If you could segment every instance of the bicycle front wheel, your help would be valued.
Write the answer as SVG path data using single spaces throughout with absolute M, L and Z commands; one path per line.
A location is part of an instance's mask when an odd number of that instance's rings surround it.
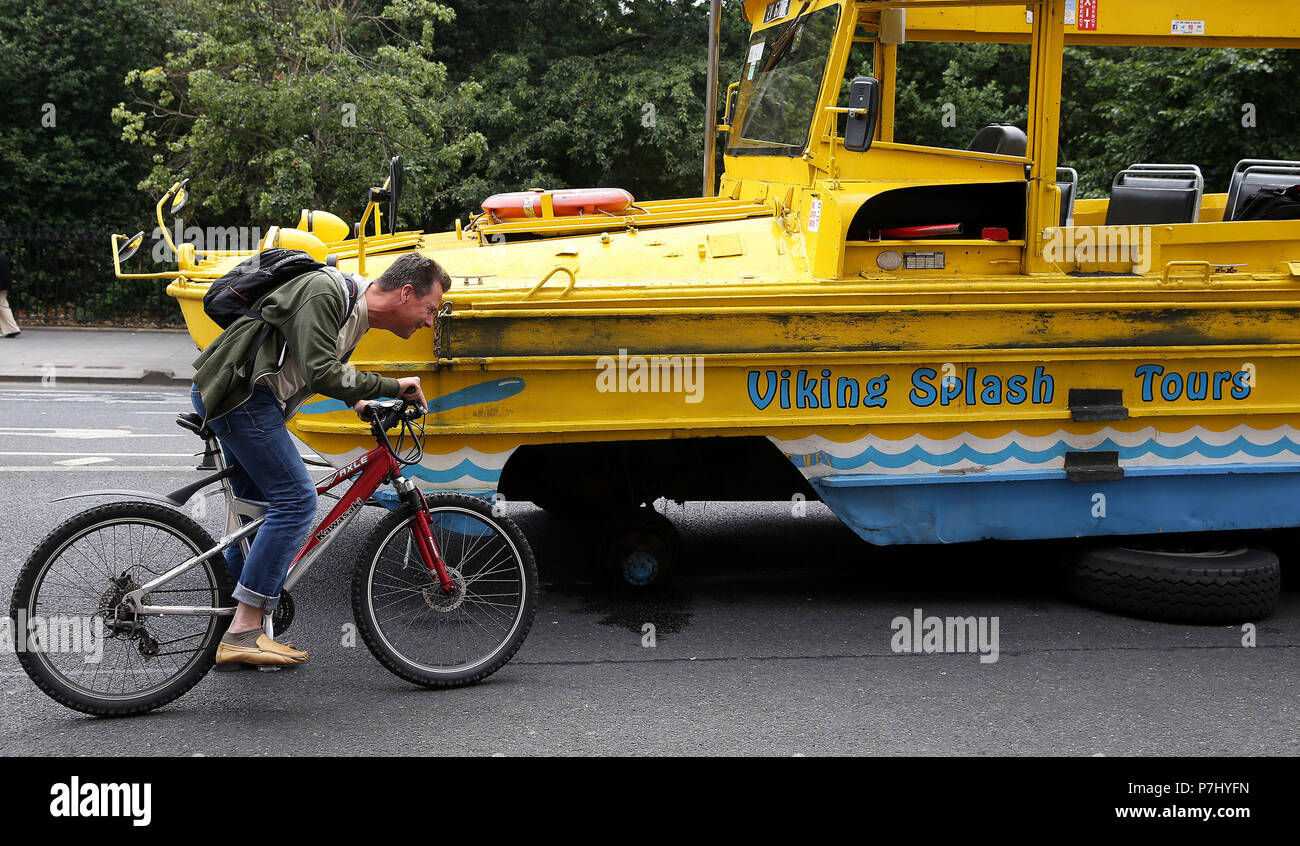
M 504 666 L 520 648 L 534 620 L 537 594 L 537 572 L 531 549 L 519 528 L 506 517 L 493 515 L 491 505 L 475 497 L 450 494 L 429 497 L 427 515 L 435 542 L 457 590 L 448 596 L 420 556 L 413 533 L 415 510 L 407 504 L 388 514 L 374 529 L 359 556 L 353 575 L 353 605 L 357 626 L 371 652 L 387 669 L 404 679 L 427 687 L 454 687 L 479 681 Z
M 20 571 L 11 601 L 10 616 L 17 654 L 23 669 L 42 691 L 68 708 L 99 716 L 121 716 L 143 713 L 172 701 L 193 687 L 213 665 L 217 645 L 230 619 L 209 614 L 137 615 L 123 603 L 123 596 L 216 544 L 202 527 L 175 509 L 141 502 L 120 502 L 94 507 L 65 521 L 38 545 Z M 224 560 L 219 556 L 202 562 L 145 596 L 146 605 L 202 608 L 229 607 L 231 587 Z

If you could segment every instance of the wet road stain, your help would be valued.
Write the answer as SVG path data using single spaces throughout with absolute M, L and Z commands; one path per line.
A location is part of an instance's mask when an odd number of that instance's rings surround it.
M 690 594 L 672 586 L 636 592 L 631 592 L 602 585 L 588 586 L 566 586 L 562 588 L 551 587 L 552 592 L 577 599 L 583 606 L 568 613 L 599 616 L 598 624 L 621 628 L 641 635 L 645 623 L 654 624 L 656 637 L 679 633 L 687 627 L 694 616 Z

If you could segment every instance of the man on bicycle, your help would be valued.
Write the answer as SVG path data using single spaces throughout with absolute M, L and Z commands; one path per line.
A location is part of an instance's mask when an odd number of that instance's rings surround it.
M 312 271 L 289 281 L 261 299 L 259 314 L 278 331 L 271 336 L 279 341 L 256 348 L 262 322 L 246 317 L 230 325 L 194 362 L 193 404 L 219 439 L 229 464 L 237 469 L 230 481 L 236 497 L 268 502 L 264 524 L 256 531 L 246 561 L 237 543 L 225 551 L 238 608 L 216 654 L 218 664 L 290 665 L 305 662 L 309 654 L 279 643 L 262 633 L 262 616 L 275 610 L 288 569 L 317 512 L 316 489 L 284 424 L 307 398 L 317 393 L 351 403 L 360 416 L 366 400 L 392 395 L 426 405 L 418 376 L 395 379 L 351 368 L 345 363 L 362 336 L 371 328 L 385 329 L 404 339 L 433 324 L 451 279 L 433 259 L 411 252 L 400 257 L 373 282 L 364 281 L 350 314 L 348 284 L 333 267 Z

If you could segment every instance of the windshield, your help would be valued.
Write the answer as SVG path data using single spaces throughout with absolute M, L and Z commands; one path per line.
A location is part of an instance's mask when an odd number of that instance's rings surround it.
M 743 116 L 736 124 L 739 128 L 730 138 L 727 155 L 801 155 L 806 147 L 820 87 L 839 13 L 837 4 L 807 14 L 795 24 L 789 38 L 780 37 L 789 24 L 770 27 L 756 34 L 750 42 L 736 104 L 736 113 Z

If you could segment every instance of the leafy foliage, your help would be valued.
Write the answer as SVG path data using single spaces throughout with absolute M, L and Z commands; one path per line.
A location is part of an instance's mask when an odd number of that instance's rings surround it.
M 185 29 L 177 34 L 181 47 L 159 66 L 130 73 L 126 81 L 138 87 L 138 98 L 113 110 L 126 138 L 154 150 L 154 168 L 143 186 L 160 192 L 181 172 L 192 178 L 191 190 L 207 212 L 240 220 L 296 221 L 300 208 L 326 208 L 356 219 L 365 203 L 364 187 L 374 183 L 388 157 L 401 153 L 409 164 L 405 206 L 418 212 L 455 181 L 458 169 L 487 150 L 483 135 L 463 128 L 477 108 L 478 85 L 449 83 L 444 66 L 432 59 L 435 35 L 454 18 L 450 9 L 432 0 L 396 0 L 381 7 L 363 0 L 259 0 L 251 5 L 231 0 L 192 2 Z
M 1030 73 L 1028 47 L 1024 45 L 921 43 L 905 45 L 899 49 L 895 140 L 899 142 L 950 148 L 964 149 L 982 127 L 995 122 L 1011 123 L 1023 128 L 1027 127 Z
M 188 176 L 202 224 L 293 223 L 301 207 L 324 208 L 355 220 L 390 155 L 402 154 L 408 166 L 402 225 L 444 229 L 493 192 L 534 187 L 617 185 L 645 200 L 699 194 L 708 17 L 706 0 L 158 0 L 150 5 L 118 0 L 0 0 L 0 82 L 11 104 L 10 120 L 0 127 L 0 185 L 8 199 L 0 219 L 11 224 L 33 216 L 48 223 L 84 222 L 133 229 L 147 225 L 147 201 L 181 175 Z M 1290 83 L 1300 76 L 1300 51 L 1071 47 L 1067 54 L 1061 161 L 1080 169 L 1085 194 L 1105 194 L 1114 172 L 1134 161 L 1186 161 L 1201 164 L 1213 190 L 1223 190 L 1230 167 L 1241 157 L 1300 158 Z M 1027 123 L 1028 49 L 1017 45 L 906 44 L 900 51 L 897 139 L 915 143 L 962 148 L 988 122 Z M 738 0 L 725 0 L 718 102 L 729 81 L 738 79 L 749 35 Z M 44 103 L 57 106 L 57 129 L 40 126 Z M 856 71 L 870 72 L 869 59 L 855 58 Z
M 1061 161 L 1079 169 L 1084 194 L 1106 196 L 1115 172 L 1135 162 L 1195 163 L 1206 174 L 1206 192 L 1225 192 L 1235 162 L 1245 158 L 1300 159 L 1300 137 L 1297 133 L 1293 81 L 1300 77 L 1300 51 L 1227 49 L 1067 48 Z
M 446 194 L 441 210 L 453 216 L 470 209 L 492 192 L 532 187 L 621 186 L 643 199 L 699 195 L 708 33 L 708 3 L 701 0 L 586 0 L 448 0 L 457 15 L 457 37 L 438 49 L 453 78 L 471 79 L 482 85 L 482 105 L 472 126 L 489 140 L 489 153 L 465 173 L 462 185 Z M 748 34 L 737 0 L 730 0 L 722 7 L 720 88 L 738 76 Z
M 642 198 L 697 193 L 702 136 L 707 4 L 696 0 L 640 0 L 629 5 L 612 0 L 515 0 L 452 2 L 400 0 L 379 8 L 360 0 L 262 1 L 259 15 L 239 14 L 235 0 L 195 2 L 178 50 L 161 65 L 128 75 L 140 93 L 135 102 L 115 110 L 126 138 L 159 151 L 146 186 L 157 193 L 182 171 L 207 212 L 232 218 L 293 221 L 302 207 L 326 208 L 355 220 L 364 202 L 362 187 L 373 183 L 386 157 L 403 153 L 409 176 L 402 204 L 405 223 L 442 228 L 496 190 L 600 184 L 628 185 Z M 738 58 L 747 31 L 732 1 L 723 51 Z M 355 127 L 341 119 L 354 109 Z
M 147 169 L 145 155 L 121 136 L 109 113 L 121 96 L 123 77 L 133 68 L 148 65 L 162 55 L 170 8 L 158 10 L 131 0 L 63 0 L 57 4 L 36 0 L 0 0 L 0 91 L 4 91 L 5 119 L 0 122 L 0 191 L 6 199 L 0 210 L 0 222 L 12 227 L 37 222 L 48 225 L 95 226 L 136 219 L 148 206 L 135 187 Z

